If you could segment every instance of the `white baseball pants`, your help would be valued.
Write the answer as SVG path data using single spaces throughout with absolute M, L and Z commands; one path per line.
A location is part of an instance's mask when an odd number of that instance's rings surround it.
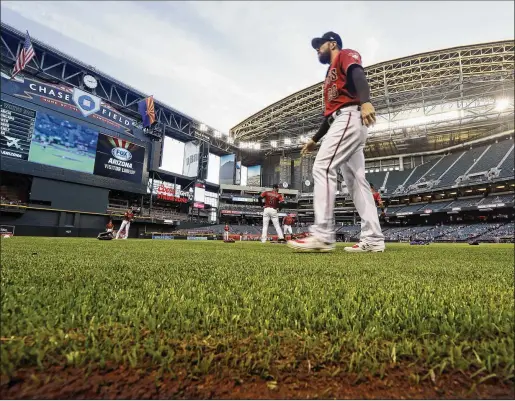
M 125 231 L 123 239 L 127 239 L 128 237 L 129 230 L 130 226 L 130 221 L 124 220 L 123 221 L 118 231 L 117 232 L 116 239 L 118 239 L 121 232 Z
M 361 114 L 357 106 L 348 106 L 336 117 L 325 136 L 317 155 L 313 167 L 314 189 L 314 202 L 315 224 L 309 228 L 312 235 L 325 242 L 330 243 L 335 243 L 334 212 L 337 182 L 337 169 L 341 168 L 342 174 L 357 211 L 361 219 L 361 234 L 360 241 L 369 244 L 384 244 L 384 237 L 382 233 L 375 203 L 368 183 L 365 177 L 365 159 L 363 150 L 368 136 L 366 126 L 362 123 Z
M 293 234 L 293 231 L 291 225 L 284 225 L 283 228 L 285 236 L 287 234 Z
M 263 225 L 261 241 L 265 242 L 267 238 L 267 234 L 270 220 L 272 220 L 273 225 L 275 228 L 279 239 L 284 238 L 280 225 L 277 210 L 272 208 L 265 208 L 263 212 Z
M 224 231 L 223 238 L 226 242 L 229 238 L 229 233 L 228 231 Z

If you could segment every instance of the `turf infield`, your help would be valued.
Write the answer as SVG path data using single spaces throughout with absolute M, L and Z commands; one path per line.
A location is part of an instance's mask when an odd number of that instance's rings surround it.
M 220 241 L 154 241 L 150 240 L 100 241 L 92 239 L 37 238 L 15 237 L 1 241 L 1 360 L 2 390 L 10 389 L 27 370 L 38 373 L 60 364 L 68 369 L 148 368 L 162 375 L 170 374 L 196 378 L 227 371 L 234 376 L 258 376 L 279 387 L 281 375 L 305 372 L 318 372 L 334 377 L 348 375 L 358 379 L 370 375 L 379 380 L 401 367 L 406 380 L 415 385 L 429 381 L 435 383 L 439 377 L 460 372 L 470 387 L 490 382 L 512 386 L 514 382 L 514 245 L 494 244 L 432 244 L 428 246 L 389 244 L 384 254 L 346 254 L 340 245 L 333 254 L 299 254 L 282 245 L 241 242 L 226 244 Z M 44 383 L 28 380 L 25 385 L 37 388 Z

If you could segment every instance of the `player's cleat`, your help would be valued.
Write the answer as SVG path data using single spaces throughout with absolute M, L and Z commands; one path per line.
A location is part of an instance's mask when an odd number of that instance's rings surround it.
M 378 244 L 369 244 L 362 242 L 360 242 L 351 247 L 345 247 L 344 250 L 348 252 L 354 253 L 375 252 L 384 252 L 385 248 L 385 247 L 384 243 Z
M 286 239 L 284 238 L 280 239 L 279 238 L 277 242 L 281 244 L 283 244 L 287 243 Z
M 300 251 L 307 252 L 311 251 L 318 252 L 332 252 L 335 248 L 334 244 L 322 242 L 315 237 L 311 236 L 303 239 L 294 240 L 286 242 L 290 248 Z

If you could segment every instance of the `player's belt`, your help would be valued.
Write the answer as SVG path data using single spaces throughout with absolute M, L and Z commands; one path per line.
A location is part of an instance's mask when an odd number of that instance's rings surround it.
M 362 106 L 354 104 L 349 104 L 351 105 L 346 105 L 342 107 L 334 112 L 329 116 L 328 121 L 329 125 L 333 125 L 332 124 L 337 117 L 349 108 L 353 108 L 355 110 L 360 111 Z

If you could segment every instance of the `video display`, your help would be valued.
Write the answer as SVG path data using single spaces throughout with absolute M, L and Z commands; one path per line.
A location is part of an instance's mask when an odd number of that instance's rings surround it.
M 29 161 L 38 163 L 92 174 L 94 170 L 98 137 L 98 132 L 88 127 L 82 126 L 72 121 L 42 112 L 38 111 L 37 114 L 28 159 Z

